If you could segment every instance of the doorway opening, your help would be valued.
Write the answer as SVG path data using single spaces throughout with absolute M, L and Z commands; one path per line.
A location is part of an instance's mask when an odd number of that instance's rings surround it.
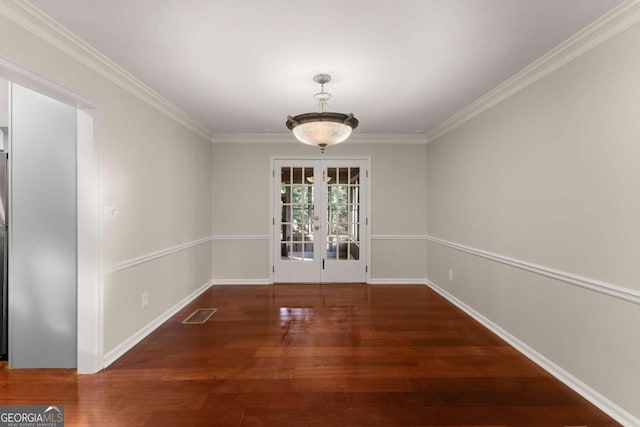
M 102 281 L 101 248 L 102 234 L 100 166 L 100 152 L 99 143 L 94 136 L 97 121 L 101 121 L 101 115 L 96 105 L 74 93 L 20 66 L 0 57 L 0 78 L 7 84 L 22 87 L 40 95 L 62 103 L 75 109 L 76 144 L 75 163 L 75 171 L 76 189 L 75 193 L 76 231 L 75 284 L 76 282 L 75 305 L 77 309 L 75 323 L 76 341 L 71 344 L 72 351 L 76 352 L 75 364 L 78 373 L 94 373 L 103 368 L 102 347 Z M 9 105 L 9 97 L 1 101 L 6 109 Z M 7 306 L 5 313 L 11 311 L 6 297 Z M 8 134 L 13 130 L 7 126 Z M 65 360 L 70 360 L 72 356 L 68 356 Z M 15 334 L 8 333 L 8 338 Z

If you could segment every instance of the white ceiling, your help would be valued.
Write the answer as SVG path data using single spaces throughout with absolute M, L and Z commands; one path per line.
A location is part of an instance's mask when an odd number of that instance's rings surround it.
M 416 133 L 428 131 L 556 46 L 618 4 L 618 0 L 168 0 L 31 0 L 35 5 L 185 111 L 214 133 L 286 133 L 285 116 L 317 110 L 313 95 L 319 88 L 311 79 L 319 72 L 332 74 L 334 80 L 325 88 L 333 94 L 329 110 L 353 114 L 360 120 L 360 133 Z

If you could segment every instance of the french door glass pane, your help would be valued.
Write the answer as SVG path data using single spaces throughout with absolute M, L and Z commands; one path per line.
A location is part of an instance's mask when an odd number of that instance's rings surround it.
M 281 257 L 284 260 L 311 261 L 314 257 L 314 231 L 315 201 L 313 178 L 314 171 L 312 167 L 281 167 L 281 207 L 280 211 L 281 219 L 281 230 L 280 235 Z
M 326 171 L 327 201 L 327 239 L 326 244 L 327 258 L 334 260 L 358 260 L 360 243 L 360 196 L 359 192 L 360 182 L 360 168 L 339 167 L 335 168 L 329 167 Z

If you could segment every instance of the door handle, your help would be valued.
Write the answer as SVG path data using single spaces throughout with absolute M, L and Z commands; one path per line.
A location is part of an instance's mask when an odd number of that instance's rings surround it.
M 314 225 L 314 230 L 319 230 L 320 228 L 320 226 L 318 225 Z

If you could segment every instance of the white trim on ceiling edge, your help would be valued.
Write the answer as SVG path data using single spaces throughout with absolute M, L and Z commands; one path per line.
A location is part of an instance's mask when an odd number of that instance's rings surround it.
M 235 134 L 229 133 L 219 133 L 213 135 L 212 142 L 216 144 L 220 144 L 231 143 L 235 144 L 240 143 L 298 143 L 292 133 L 239 133 Z M 428 142 L 425 134 L 420 133 L 408 134 L 363 134 L 355 132 L 348 139 L 348 143 L 363 143 L 424 144 Z
M 6 17 L 20 26 L 68 55 L 79 62 L 140 99 L 164 114 L 207 140 L 212 140 L 212 133 L 193 118 L 174 104 L 160 95 L 143 82 L 121 67 L 40 10 L 28 1 L 22 0 L 0 0 L 0 14 Z
M 426 139 L 430 142 L 434 141 L 478 115 L 539 80 L 573 60 L 627 29 L 640 21 L 640 0 L 625 0 L 619 5 L 526 67 L 455 114 L 426 133 Z
M 640 420 L 607 398 L 525 343 L 453 295 L 430 280 L 427 280 L 427 285 L 436 292 L 465 312 L 501 338 L 521 353 L 566 385 L 582 396 L 604 412 L 625 426 L 635 426 L 640 425 Z
M 209 289 L 212 285 L 214 281 L 209 281 L 187 296 L 136 332 L 104 355 L 103 360 L 103 368 L 106 368 L 131 349 L 156 329 L 167 321 L 199 296 Z

